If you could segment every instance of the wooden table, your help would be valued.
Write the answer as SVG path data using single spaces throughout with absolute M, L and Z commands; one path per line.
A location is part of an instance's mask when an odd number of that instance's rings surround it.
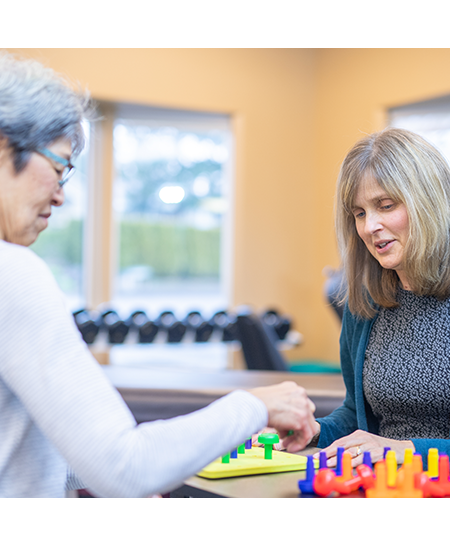
M 104 366 L 104 372 L 121 394 L 138 422 L 169 418 L 192 412 L 206 406 L 215 400 L 236 389 L 250 389 L 279 383 L 286 380 L 291 380 L 304 387 L 316 406 L 316 417 L 324 416 L 341 404 L 345 395 L 345 388 L 341 374 L 304 374 L 285 372 L 238 370 L 225 369 L 212 371 L 205 369 L 192 370 L 176 368 Z

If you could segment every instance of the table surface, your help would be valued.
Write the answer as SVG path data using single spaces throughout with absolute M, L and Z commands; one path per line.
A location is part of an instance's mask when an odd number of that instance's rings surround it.
M 217 497 L 242 498 L 319 498 L 314 495 L 301 495 L 298 486 L 298 481 L 306 478 L 306 471 L 291 472 L 254 475 L 223 479 L 207 479 L 194 476 L 185 481 L 184 485 L 171 493 L 171 497 L 192 498 L 212 498 Z M 296 454 L 307 456 L 321 449 L 310 447 Z M 339 498 L 360 498 L 364 497 L 363 493 L 356 491 L 348 495 L 342 496 Z
M 341 374 L 306 374 L 287 372 L 238 370 L 226 369 L 213 371 L 206 369 L 190 370 L 192 369 L 160 367 L 127 367 L 110 365 L 102 368 L 114 387 L 126 389 L 145 389 L 202 393 L 217 396 L 222 396 L 236 389 L 250 389 L 255 387 L 276 384 L 287 380 L 291 380 L 304 387 L 310 396 L 345 397 L 345 386 Z

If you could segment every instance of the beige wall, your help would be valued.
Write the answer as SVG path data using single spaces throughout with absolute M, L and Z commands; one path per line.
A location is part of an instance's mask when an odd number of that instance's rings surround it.
M 138 102 L 164 107 L 217 111 L 232 114 L 235 123 L 237 156 L 235 204 L 234 303 L 250 303 L 257 307 L 275 306 L 294 317 L 296 327 L 305 337 L 304 345 L 289 353 L 289 358 L 309 358 L 337 361 L 339 324 L 323 299 L 323 266 L 339 266 L 333 231 L 333 206 L 334 186 L 340 163 L 349 147 L 364 133 L 382 128 L 387 107 L 450 93 L 450 50 L 309 49 L 217 49 L 45 49 L 19 51 L 40 59 L 54 68 L 87 85 L 94 97 L 105 100 Z

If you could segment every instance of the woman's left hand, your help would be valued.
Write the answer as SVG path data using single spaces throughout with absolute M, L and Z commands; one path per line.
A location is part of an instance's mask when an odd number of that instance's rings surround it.
M 332 468 L 336 466 L 337 460 L 337 448 L 342 447 L 352 455 L 352 467 L 354 468 L 363 462 L 364 451 L 370 451 L 372 463 L 376 462 L 383 459 L 384 448 L 388 447 L 396 453 L 397 463 L 403 463 L 405 449 L 410 448 L 415 452 L 415 448 L 412 442 L 408 440 L 402 441 L 385 438 L 378 436 L 362 430 L 357 430 L 349 435 L 341 438 L 335 441 L 329 446 L 323 450 L 327 455 L 327 467 Z M 314 455 L 314 458 L 319 458 L 319 452 Z

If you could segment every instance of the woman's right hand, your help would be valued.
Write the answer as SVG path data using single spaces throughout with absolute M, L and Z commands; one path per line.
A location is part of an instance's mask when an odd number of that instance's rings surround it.
M 266 405 L 268 412 L 268 427 L 273 428 L 279 433 L 284 445 L 286 439 L 286 449 L 290 452 L 296 452 L 301 450 L 306 447 L 317 431 L 316 423 L 314 417 L 315 405 L 308 397 L 304 388 L 291 381 L 285 381 L 280 384 L 253 389 L 249 391 Z M 287 436 L 292 430 L 292 434 Z

